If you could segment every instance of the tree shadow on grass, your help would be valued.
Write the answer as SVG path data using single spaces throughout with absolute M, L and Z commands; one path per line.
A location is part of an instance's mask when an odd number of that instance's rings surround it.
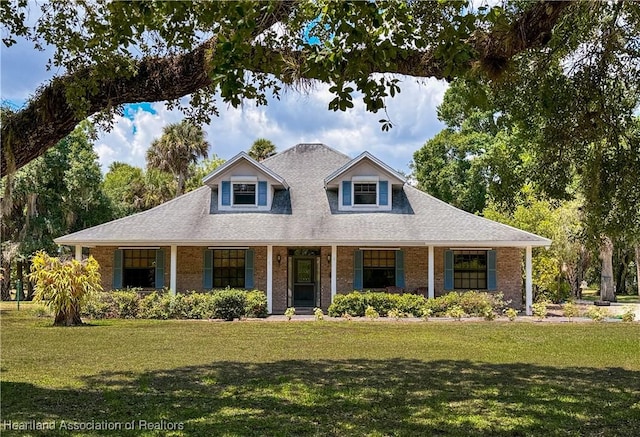
M 178 435 L 399 435 L 480 436 L 587 435 L 634 436 L 640 428 L 640 372 L 621 369 L 559 368 L 522 364 L 488 364 L 465 361 L 424 361 L 400 359 L 379 360 L 309 361 L 300 360 L 265 363 L 218 362 L 206 365 L 143 373 L 100 373 L 85 380 L 87 387 L 80 389 L 48 389 L 25 383 L 2 382 L 2 421 L 51 420 L 73 422 L 106 421 L 122 423 L 136 421 L 137 433 L 139 420 L 155 423 L 165 422 L 165 430 L 157 431 L 157 435 L 166 435 L 166 423 L 182 423 L 184 428 Z M 51 434 L 67 435 L 59 429 Z

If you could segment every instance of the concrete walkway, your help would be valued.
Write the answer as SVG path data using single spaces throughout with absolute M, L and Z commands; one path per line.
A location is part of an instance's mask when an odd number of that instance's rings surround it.
M 478 317 L 466 317 L 459 320 L 448 317 L 430 317 L 427 322 L 423 318 L 410 317 L 397 319 L 386 317 L 380 317 L 376 319 L 371 319 L 364 317 L 352 317 L 348 319 L 341 317 L 329 317 L 325 315 L 322 322 L 346 322 L 364 323 L 371 322 L 392 323 L 456 323 L 485 322 L 484 318 Z M 562 316 L 550 316 L 540 321 L 536 317 L 520 315 L 512 323 L 595 323 L 592 319 L 585 317 L 580 317 L 569 319 Z M 294 315 L 288 323 L 306 322 L 316 322 L 314 315 Z M 287 322 L 287 316 L 281 315 L 271 315 L 266 318 L 256 319 L 250 319 L 253 320 L 275 322 Z M 486 323 L 497 322 L 509 322 L 509 319 L 505 317 L 498 317 L 492 321 L 486 321 Z M 604 321 L 615 323 L 622 320 L 610 317 Z M 634 323 L 640 323 L 640 317 L 636 312 L 636 318 Z M 621 314 L 623 310 L 618 313 L 611 311 L 611 315 Z

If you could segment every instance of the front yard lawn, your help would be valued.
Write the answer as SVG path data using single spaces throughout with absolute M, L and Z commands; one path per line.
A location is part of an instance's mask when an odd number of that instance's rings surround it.
M 87 327 L 52 328 L 50 319 L 36 319 L 29 310 L 4 309 L 1 313 L 1 391 L 3 435 L 8 435 L 7 420 L 14 426 L 47 422 L 55 427 L 43 435 L 127 435 L 126 426 L 133 426 L 135 435 L 269 436 L 273 435 L 400 436 L 430 435 L 447 436 L 632 436 L 640 430 L 640 324 L 605 323 L 407 322 L 238 322 L 123 320 L 98 321 Z M 38 431 L 21 431 L 14 435 L 40 435 Z M 119 428 L 98 432 L 87 428 Z

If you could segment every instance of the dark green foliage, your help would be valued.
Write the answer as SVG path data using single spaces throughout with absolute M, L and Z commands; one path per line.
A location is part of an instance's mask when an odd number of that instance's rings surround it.
M 109 292 L 102 292 L 93 295 L 87 300 L 86 304 L 82 307 L 81 316 L 93 319 L 97 319 L 114 318 L 118 317 L 117 308 L 113 299 L 113 294 Z
M 335 296 L 332 303 L 328 309 L 328 315 L 331 317 L 340 317 L 346 314 L 353 316 L 364 316 L 366 306 L 364 302 L 364 294 L 355 290 L 354 292 L 347 294 L 339 294 Z
M 141 298 L 140 307 L 140 318 L 159 319 L 168 319 L 174 317 L 172 296 L 168 293 L 161 293 L 153 292 Z
M 263 291 L 256 290 L 246 292 L 245 313 L 246 317 L 254 318 L 265 317 L 268 315 L 267 308 L 267 299 L 265 293 L 261 292 Z
M 387 317 L 390 311 L 415 317 L 422 317 L 424 309 L 429 309 L 433 317 L 445 316 L 452 307 L 460 307 L 466 315 L 476 317 L 486 317 L 488 313 L 501 313 L 506 306 L 501 293 L 490 293 L 471 291 L 462 293 L 452 292 L 434 299 L 425 299 L 422 295 L 404 294 L 403 295 L 379 292 L 354 292 L 347 294 L 336 295 L 328 310 L 329 317 L 341 317 L 345 314 L 356 317 L 364 317 L 367 308 L 372 307 L 381 317 Z
M 0 186 L 3 190 L 2 233 L 2 242 L 13 241 L 19 243 L 18 251 L 20 256 L 26 258 L 39 250 L 44 250 L 51 255 L 57 252 L 57 246 L 52 240 L 57 237 L 108 221 L 112 216 L 110 202 L 101 189 L 102 176 L 97 155 L 93 149 L 93 143 L 96 133 L 94 126 L 88 122 L 83 122 L 69 135 L 42 156 L 36 159 L 9 178 L 4 177 Z
M 426 301 L 424 297 L 419 295 L 405 294 L 402 295 L 382 292 L 361 292 L 355 291 L 348 294 L 335 296 L 333 303 L 329 306 L 328 313 L 330 317 L 341 317 L 345 314 L 357 317 L 364 317 L 366 309 L 370 306 L 382 317 L 386 317 L 390 311 L 396 310 L 400 313 L 407 314 L 416 317 L 420 317 Z
M 116 291 L 112 293 L 112 297 L 117 309 L 118 318 L 137 318 L 139 313 L 139 306 L 140 300 L 137 291 Z
M 207 293 L 199 293 L 193 292 L 181 293 L 174 296 L 168 292 L 153 292 L 143 296 L 137 291 L 118 291 L 99 293 L 92 296 L 83 310 L 82 315 L 93 319 L 114 318 L 176 319 L 204 319 L 217 318 L 227 320 L 245 317 L 259 318 L 268 316 L 266 295 L 261 291 L 257 290 L 249 291 L 234 289 L 228 289 Z
M 217 291 L 213 292 L 213 305 L 212 318 L 221 319 L 228 321 L 232 321 L 236 318 L 240 318 L 245 315 L 246 293 L 244 290 L 229 289 Z
M 457 307 L 461 308 L 465 315 L 476 317 L 486 317 L 489 312 L 497 313 L 501 313 L 506 306 L 501 293 L 490 293 L 474 291 L 469 291 L 463 293 L 453 292 L 449 293 L 426 302 L 426 308 L 431 310 L 433 316 L 445 316 L 451 308 Z

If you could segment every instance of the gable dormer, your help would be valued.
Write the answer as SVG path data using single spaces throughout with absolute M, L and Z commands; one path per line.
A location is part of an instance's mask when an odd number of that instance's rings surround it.
M 338 189 L 338 210 L 343 211 L 387 211 L 392 209 L 392 198 L 393 186 L 402 187 L 406 181 L 404 177 L 368 152 L 364 152 L 327 177 L 325 181 L 325 189 Z
M 270 211 L 275 191 L 290 188 L 285 180 L 280 176 L 242 151 L 203 179 L 203 183 L 218 191 L 218 211 Z

